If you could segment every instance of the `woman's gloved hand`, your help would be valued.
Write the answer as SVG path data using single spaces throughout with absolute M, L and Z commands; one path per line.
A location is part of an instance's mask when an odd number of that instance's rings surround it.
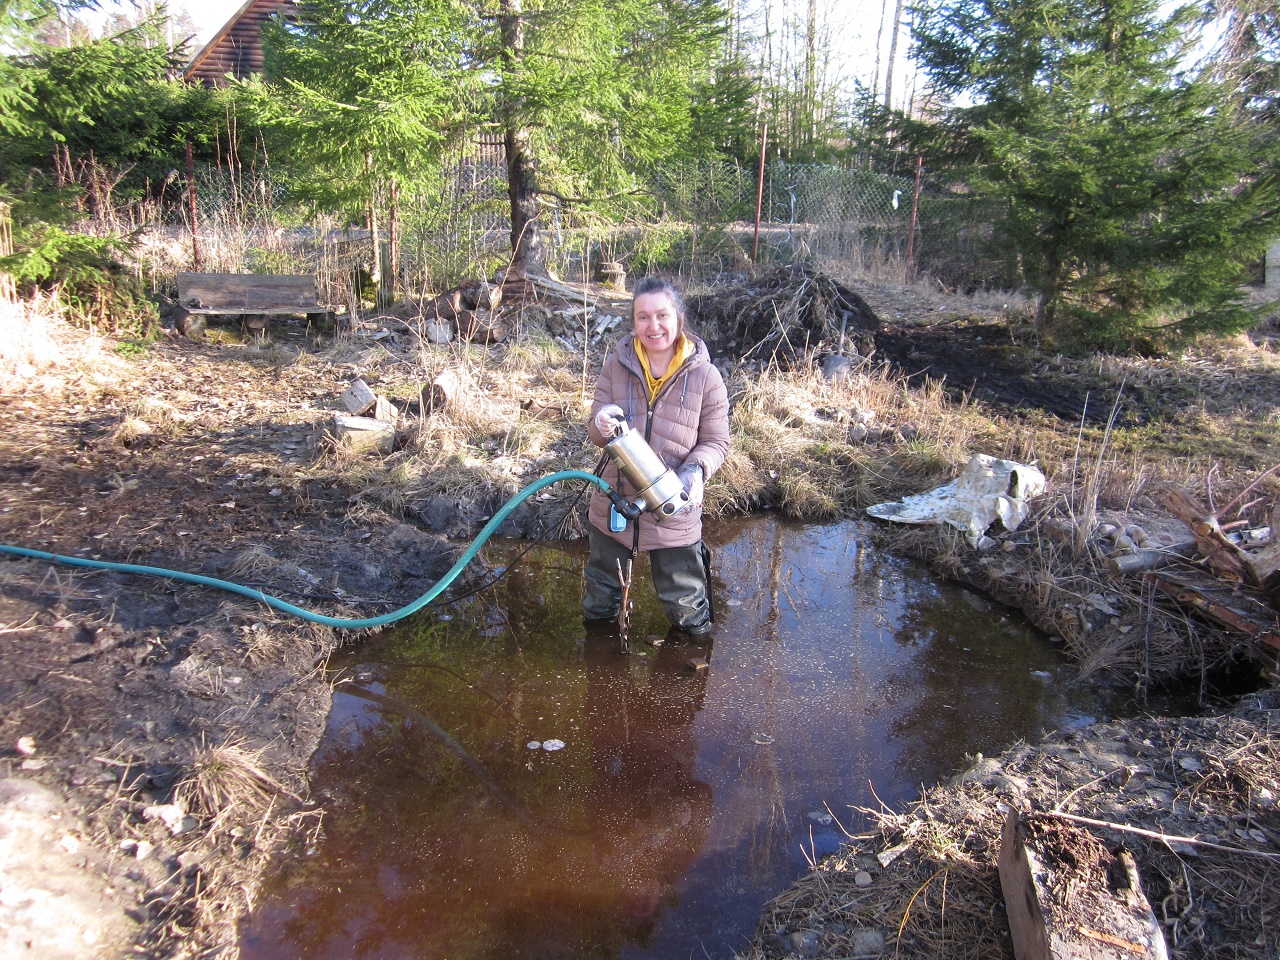
M 593 420 L 593 425 L 600 434 L 607 438 L 611 438 L 615 434 L 617 422 L 625 423 L 626 418 L 625 411 L 619 406 L 615 404 L 610 404 L 601 408 L 596 414 Z
M 688 463 L 681 467 L 677 474 L 689 499 L 688 506 L 693 507 L 699 507 L 703 504 L 705 483 L 703 470 L 700 464 L 694 463 Z

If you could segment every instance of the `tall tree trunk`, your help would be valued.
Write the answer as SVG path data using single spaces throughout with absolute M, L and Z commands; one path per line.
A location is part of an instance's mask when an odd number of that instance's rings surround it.
M 511 267 L 518 273 L 545 273 L 545 248 L 538 219 L 536 184 L 536 166 L 530 146 L 531 133 L 523 120 L 520 102 L 507 102 L 506 107 L 506 128 L 504 137 L 511 218 Z M 501 19 L 505 66 L 510 73 L 517 69 L 524 46 L 521 0 L 501 0 Z
M 388 286 L 393 300 L 397 283 L 401 283 L 400 273 L 402 260 L 400 238 L 401 226 L 399 220 L 399 191 L 398 180 L 393 176 L 389 182 L 388 255 L 385 269 L 388 275 Z M 400 284 L 407 292 L 408 284 Z
M 881 50 L 885 23 L 887 16 L 887 6 L 888 0 L 882 0 L 881 14 L 876 38 L 875 55 L 871 91 L 871 100 L 873 104 L 878 100 Z
M 376 188 L 373 184 L 373 158 L 370 152 L 365 153 L 365 163 L 366 183 L 370 184 L 366 212 L 367 225 L 370 235 L 370 277 L 375 289 L 375 299 L 380 295 L 382 272 L 380 226 L 379 228 L 377 205 L 378 200 Z
M 884 105 L 886 110 L 891 109 L 892 83 L 892 76 L 895 64 L 897 45 L 904 4 L 903 0 L 896 0 L 894 16 L 891 29 L 891 39 L 887 59 L 885 84 Z

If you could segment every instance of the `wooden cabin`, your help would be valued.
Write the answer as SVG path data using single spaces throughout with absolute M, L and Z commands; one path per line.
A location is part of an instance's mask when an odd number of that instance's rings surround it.
M 184 70 L 184 79 L 210 86 L 219 86 L 227 83 L 227 78 L 243 79 L 263 71 L 263 50 L 260 31 L 263 23 L 282 10 L 287 13 L 296 7 L 295 0 L 247 0 L 240 8 L 193 58 Z

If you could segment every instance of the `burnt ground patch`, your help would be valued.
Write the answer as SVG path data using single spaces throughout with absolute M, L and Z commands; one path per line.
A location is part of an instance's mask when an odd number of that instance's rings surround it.
M 996 409 L 1008 412 L 1039 410 L 1071 423 L 1085 422 L 1106 424 L 1115 395 L 1115 386 L 1087 376 L 1068 362 L 1048 357 L 1019 342 L 1009 324 L 956 322 L 922 326 L 895 325 L 883 327 L 876 335 L 877 355 L 916 388 L 928 380 L 942 381 L 948 394 L 957 399 L 967 396 Z M 1144 418 L 1134 398 L 1122 401 L 1118 422 L 1122 426 L 1141 422 Z

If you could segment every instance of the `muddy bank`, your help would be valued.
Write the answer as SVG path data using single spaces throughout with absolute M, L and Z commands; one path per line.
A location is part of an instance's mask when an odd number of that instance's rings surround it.
M 75 569 L 7 557 L 0 560 L 0 739 L 6 790 L 0 808 L 18 844 L 6 851 L 3 917 L 6 956 L 187 956 L 215 944 L 234 944 L 236 920 L 252 907 L 257 878 L 282 843 L 321 828 L 323 811 L 309 801 L 307 762 L 325 726 L 330 694 L 316 667 L 339 640 L 334 634 L 218 591 L 155 578 Z M 328 398 L 347 381 L 335 368 L 282 370 L 261 354 L 174 340 L 156 346 L 144 359 L 127 362 L 109 354 L 0 402 L 0 541 L 60 553 L 171 568 L 255 586 L 296 604 L 340 615 L 374 615 L 419 596 L 445 572 L 458 546 L 386 514 L 351 514 L 347 490 L 324 478 L 297 475 L 316 459 L 328 411 L 311 406 L 313 390 Z M 58 869 L 91 877 L 86 893 L 59 879 Z M 64 919 L 52 925 L 42 919 L 47 910 Z M 23 874 L 33 857 L 45 867 Z

